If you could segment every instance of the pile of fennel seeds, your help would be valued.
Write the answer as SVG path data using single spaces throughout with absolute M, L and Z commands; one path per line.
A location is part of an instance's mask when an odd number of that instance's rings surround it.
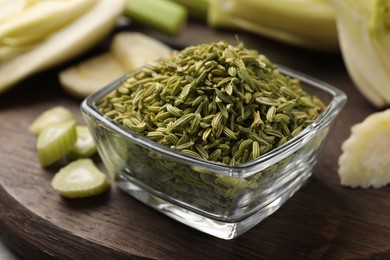
M 283 144 L 298 134 L 308 125 L 314 121 L 324 108 L 323 104 L 317 97 L 311 96 L 301 88 L 299 80 L 285 76 L 263 55 L 254 50 L 247 50 L 241 42 L 236 47 L 221 41 L 214 43 L 188 47 L 181 51 L 174 51 L 164 59 L 146 64 L 143 68 L 132 74 L 114 91 L 105 97 L 100 106 L 101 112 L 118 123 L 150 139 L 168 147 L 199 158 L 228 165 L 238 165 L 254 159 Z

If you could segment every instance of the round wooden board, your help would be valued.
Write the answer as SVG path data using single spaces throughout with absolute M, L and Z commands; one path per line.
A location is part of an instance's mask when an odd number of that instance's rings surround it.
M 155 211 L 122 192 L 113 185 L 108 192 L 93 198 L 69 200 L 61 198 L 50 186 L 50 181 L 61 164 L 44 169 L 39 166 L 35 149 L 36 138 L 29 134 L 27 126 L 43 111 L 57 105 L 62 105 L 70 109 L 77 115 L 79 122 L 83 123 L 80 111 L 80 101 L 70 97 L 62 91 L 56 75 L 65 65 L 31 77 L 0 96 L 0 230 L 3 240 L 24 258 L 33 259 L 53 257 L 63 259 L 112 259 L 135 258 L 170 259 L 249 259 L 356 258 L 363 257 L 379 259 L 390 258 L 390 213 L 389 187 L 378 189 L 350 189 L 340 186 L 337 174 L 337 160 L 340 154 L 340 145 L 348 136 L 352 125 L 363 120 L 365 116 L 375 111 L 358 92 L 349 78 L 340 55 L 318 53 L 278 44 L 254 35 L 237 33 L 249 48 L 256 48 L 275 62 L 316 77 L 338 87 L 347 93 L 349 100 L 338 120 L 308 183 L 274 214 L 238 238 L 227 241 L 209 236 L 177 222 Z M 182 36 L 174 39 L 151 33 L 174 47 L 223 39 L 233 41 L 235 36 L 230 32 L 212 30 L 198 24 L 190 25 Z

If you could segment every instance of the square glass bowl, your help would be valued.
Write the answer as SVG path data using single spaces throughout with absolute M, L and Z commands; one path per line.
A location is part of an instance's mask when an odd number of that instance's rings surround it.
M 127 76 L 121 78 L 84 100 L 80 108 L 96 143 L 98 151 L 111 179 L 124 191 L 151 207 L 176 220 L 201 231 L 223 239 L 231 239 L 240 235 L 257 224 L 276 210 L 302 186 L 311 175 L 311 171 L 324 144 L 335 119 L 346 102 L 346 95 L 341 91 L 323 82 L 279 66 L 283 74 L 299 79 L 304 90 L 322 100 L 326 107 L 317 120 L 307 127 L 298 135 L 283 145 L 254 160 L 238 166 L 227 166 L 196 158 L 171 149 L 148 139 L 114 122 L 99 111 L 99 104 L 105 96 L 118 87 Z

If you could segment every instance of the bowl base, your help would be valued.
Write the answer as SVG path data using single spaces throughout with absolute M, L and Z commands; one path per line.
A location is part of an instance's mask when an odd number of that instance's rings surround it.
M 193 228 L 213 236 L 223 239 L 230 240 L 244 233 L 259 223 L 273 213 L 291 197 L 300 187 L 306 183 L 307 179 L 311 176 L 311 172 L 308 172 L 299 177 L 300 181 L 294 181 L 289 190 L 270 203 L 253 214 L 245 218 L 235 222 L 219 220 L 217 219 L 208 217 L 171 202 L 156 195 L 140 187 L 132 182 L 125 176 L 119 174 L 116 178 L 116 185 L 125 192 L 140 201 L 169 217 Z

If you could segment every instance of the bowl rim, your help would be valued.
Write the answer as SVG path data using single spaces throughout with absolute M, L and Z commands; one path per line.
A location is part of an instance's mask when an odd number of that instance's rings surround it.
M 83 100 L 81 104 L 81 110 L 84 116 L 89 116 L 100 122 L 110 129 L 131 140 L 141 146 L 162 154 L 166 157 L 183 162 L 190 165 L 202 168 L 215 173 L 237 178 L 246 178 L 282 160 L 302 147 L 335 119 L 347 101 L 347 97 L 345 93 L 339 89 L 327 83 L 315 78 L 281 65 L 277 65 L 280 72 L 284 75 L 298 79 L 307 87 L 314 87 L 333 96 L 328 104 L 315 121 L 302 130 L 299 134 L 282 145 L 273 149 L 265 154 L 254 160 L 235 166 L 226 165 L 194 157 L 180 152 L 158 143 L 119 125 L 99 111 L 96 104 L 105 96 L 116 88 L 130 75 L 136 71 L 136 70 L 130 72 L 92 94 Z

